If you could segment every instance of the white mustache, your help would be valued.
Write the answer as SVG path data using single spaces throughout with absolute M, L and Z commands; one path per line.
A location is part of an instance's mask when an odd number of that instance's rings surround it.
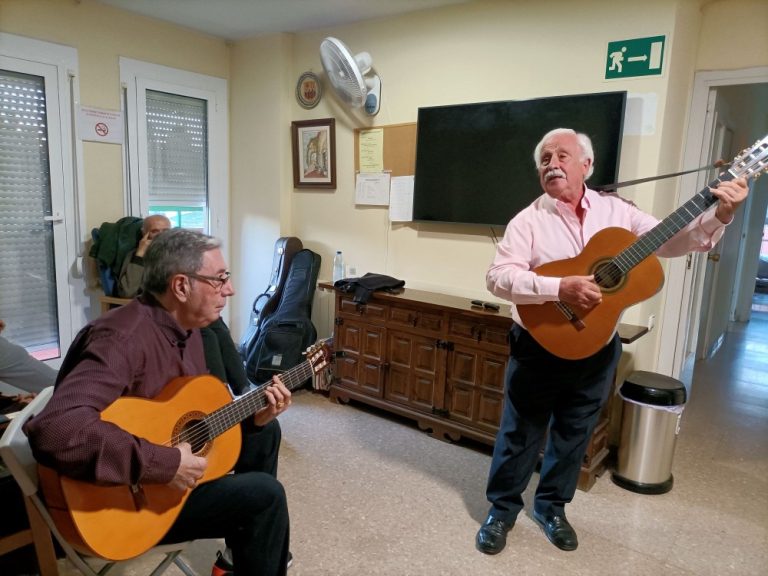
M 545 174 L 545 181 L 549 181 L 553 178 L 558 177 L 566 178 L 566 175 L 561 169 L 557 168 L 552 168 L 554 169 L 548 170 Z

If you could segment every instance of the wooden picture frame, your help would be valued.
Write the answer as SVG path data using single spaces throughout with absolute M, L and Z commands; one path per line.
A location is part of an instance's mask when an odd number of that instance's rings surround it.
M 295 188 L 322 189 L 336 189 L 335 118 L 329 118 L 321 119 L 302 121 L 292 121 L 293 176 Z

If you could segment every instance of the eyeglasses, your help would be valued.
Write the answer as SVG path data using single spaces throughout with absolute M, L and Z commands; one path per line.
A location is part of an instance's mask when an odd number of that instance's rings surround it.
M 231 280 L 231 272 L 227 270 L 216 276 L 202 275 L 194 273 L 184 272 L 183 274 L 189 277 L 206 282 L 218 292 L 222 289 L 225 284 Z

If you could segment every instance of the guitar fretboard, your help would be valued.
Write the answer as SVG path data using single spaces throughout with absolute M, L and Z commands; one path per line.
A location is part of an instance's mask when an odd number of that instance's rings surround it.
M 718 201 L 717 197 L 710 192 L 710 187 L 715 187 L 722 182 L 733 179 L 734 175 L 729 172 L 725 172 L 715 179 L 705 188 L 663 220 L 652 229 L 638 238 L 635 242 L 614 257 L 613 262 L 618 268 L 621 274 L 625 274 L 650 255 L 695 219 Z
M 765 170 L 768 153 L 768 135 L 735 158 L 730 168 L 711 181 L 709 185 L 663 220 L 651 230 L 640 237 L 632 244 L 612 259 L 612 266 L 615 270 L 605 273 L 612 275 L 617 272 L 621 275 L 625 275 L 631 269 L 641 262 L 686 226 L 718 201 L 717 197 L 712 194 L 710 190 L 723 182 L 739 177 L 750 178 L 755 177 Z
M 268 382 L 251 391 L 236 398 L 232 402 L 213 412 L 204 419 L 208 432 L 207 440 L 211 440 L 266 406 L 267 405 L 265 390 L 272 382 Z M 281 380 L 290 391 L 298 387 L 311 377 L 313 372 L 312 364 L 307 360 L 280 375 Z

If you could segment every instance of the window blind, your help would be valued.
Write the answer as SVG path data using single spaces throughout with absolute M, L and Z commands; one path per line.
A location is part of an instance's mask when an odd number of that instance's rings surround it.
M 58 322 L 52 223 L 44 220 L 52 211 L 46 112 L 45 84 L 42 77 L 0 70 L 0 316 L 8 325 L 3 335 L 24 346 L 32 352 L 58 345 Z
M 156 91 L 146 90 L 146 115 L 147 127 L 149 198 L 150 206 L 161 205 L 207 206 L 208 177 L 207 170 L 208 162 L 207 101 L 199 99 Z

